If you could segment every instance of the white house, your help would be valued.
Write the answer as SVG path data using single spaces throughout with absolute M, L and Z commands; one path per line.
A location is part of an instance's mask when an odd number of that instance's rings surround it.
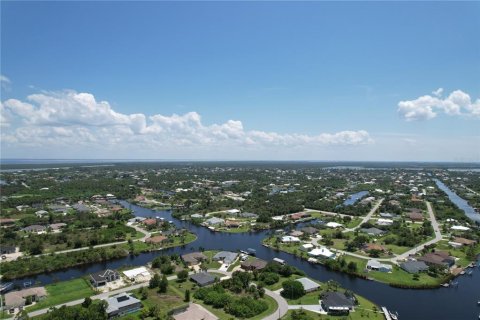
M 285 243 L 300 242 L 300 239 L 298 237 L 292 236 L 286 235 L 288 236 L 283 236 L 281 240 L 281 241 Z
M 303 244 L 300 246 L 300 250 L 307 252 L 313 249 L 314 247 L 314 245 L 310 243 L 305 243 L 307 244 Z
M 393 224 L 393 220 L 389 219 L 387 219 L 379 218 L 376 223 L 377 225 L 382 226 L 388 226 Z
M 461 226 L 453 226 L 452 225 L 451 230 L 462 231 L 467 231 L 471 229 L 469 227 Z
M 336 229 L 334 228 L 338 228 L 343 227 L 343 225 L 339 223 L 335 222 L 328 222 L 326 225 L 326 227 Z
M 308 252 L 308 255 L 312 257 L 316 257 L 326 259 L 334 259 L 335 257 L 335 253 L 334 253 L 327 248 L 325 247 L 320 247 L 322 248 L 318 248 L 311 250 L 313 251 Z

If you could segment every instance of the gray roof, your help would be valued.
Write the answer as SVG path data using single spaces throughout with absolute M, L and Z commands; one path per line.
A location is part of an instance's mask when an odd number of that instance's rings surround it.
M 370 228 L 364 228 L 360 229 L 360 231 L 368 234 L 376 235 L 380 235 L 385 233 L 386 232 L 382 230 L 374 227 Z
M 193 214 L 192 213 L 191 218 L 203 218 L 203 215 L 199 214 L 195 213 L 197 214 Z
M 108 305 L 106 312 L 109 314 L 113 312 L 117 311 L 121 308 L 129 306 L 134 304 L 141 303 L 140 300 L 137 299 L 126 293 L 122 293 L 108 298 L 107 297 L 106 301 Z
M 239 213 L 238 215 L 239 217 L 248 218 L 258 218 L 258 215 L 254 213 L 244 212 L 246 213 Z
M 73 208 L 76 210 L 80 212 L 88 212 L 91 210 L 88 207 L 83 204 L 75 204 L 74 203 Z
M 326 292 L 322 300 L 322 306 L 323 304 L 326 309 L 345 308 L 352 308 L 355 304 L 342 293 L 340 292 Z
M 296 281 L 300 282 L 303 286 L 304 290 L 308 292 L 309 291 L 314 290 L 320 287 L 321 286 L 317 283 L 308 278 L 304 277 L 302 278 L 296 279 Z
M 191 280 L 192 280 L 201 286 L 207 285 L 213 283 L 215 280 L 215 276 L 212 275 L 206 272 L 203 272 L 199 273 L 191 275 Z
M 31 225 L 26 227 L 22 230 L 27 231 L 34 231 L 39 232 L 37 231 L 42 231 L 46 230 L 46 227 L 41 225 Z
M 417 273 L 428 269 L 428 266 L 422 261 L 407 261 L 399 265 L 404 270 L 410 273 Z
M 214 217 L 211 218 L 207 220 L 206 219 L 206 223 L 211 224 L 209 225 L 221 224 L 225 223 L 225 220 L 220 218 Z
M 238 253 L 226 251 L 222 251 L 213 256 L 213 260 L 222 260 L 225 262 L 223 263 L 231 264 L 237 258 L 238 254 Z

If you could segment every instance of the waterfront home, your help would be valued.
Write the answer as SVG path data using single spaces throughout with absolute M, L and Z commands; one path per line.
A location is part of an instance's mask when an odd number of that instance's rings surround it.
M 281 242 L 286 243 L 294 243 L 294 242 L 296 243 L 301 241 L 298 237 L 287 235 L 288 236 L 284 236 L 281 238 Z
M 90 281 L 94 287 L 104 286 L 105 285 L 109 282 L 111 282 L 119 279 L 120 278 L 120 274 L 115 270 L 109 269 L 102 271 L 96 273 L 90 274 Z
M 216 226 L 223 225 L 225 222 L 225 220 L 220 218 L 214 217 L 213 217 L 206 220 L 205 223 L 211 226 Z
M 303 236 L 304 233 L 302 231 L 294 230 L 290 232 L 290 236 L 296 237 L 300 237 Z
M 412 274 L 416 274 L 423 271 L 428 270 L 429 267 L 422 261 L 407 261 L 400 264 L 400 267 L 405 271 Z
M 225 222 L 225 226 L 228 228 L 237 228 L 241 226 L 241 223 L 237 221 L 233 220 L 226 220 Z
M 453 266 L 455 263 L 455 259 L 452 257 L 448 255 L 448 253 L 440 251 L 436 251 L 432 253 L 428 253 L 423 256 L 418 258 L 417 260 L 425 262 L 426 264 L 430 266 L 449 267 Z
M 223 261 L 224 264 L 229 264 L 233 263 L 236 259 L 238 255 L 238 253 L 227 251 L 221 251 L 214 255 L 212 259 L 216 261 Z
M 188 265 L 195 265 L 199 264 L 204 261 L 208 259 L 208 257 L 202 253 L 200 252 L 194 252 L 186 254 L 185 254 L 181 256 L 182 260 Z
M 197 273 L 190 276 L 190 280 L 197 284 L 198 286 L 203 287 L 214 283 L 216 279 L 216 277 L 206 272 L 199 272 L 201 273 Z
M 25 289 L 22 290 L 9 292 L 5 294 L 4 299 L 4 310 L 9 310 L 10 313 L 14 313 L 18 310 L 19 311 L 26 305 L 27 299 L 33 302 L 36 302 L 41 300 L 47 296 L 47 293 L 44 287 L 34 287 Z
M 354 307 L 354 302 L 350 299 L 346 297 L 344 293 L 338 292 L 326 292 L 322 297 L 321 301 L 321 305 L 324 311 L 328 312 L 330 314 L 348 314 Z
M 193 213 L 190 217 L 193 219 L 203 219 L 204 217 L 203 215 L 196 213 L 194 215 Z
M 320 248 L 316 248 L 307 253 L 309 254 L 308 255 L 312 257 L 326 259 L 334 259 L 335 257 L 335 253 L 331 251 L 327 248 L 326 247 L 322 247 Z
M 302 251 L 303 251 L 307 252 L 313 249 L 314 247 L 314 245 L 310 243 L 304 243 L 306 244 L 302 244 L 299 249 Z
M 385 219 L 379 218 L 376 223 L 377 225 L 382 226 L 389 226 L 393 224 L 393 220 L 389 219 Z
M 136 312 L 142 308 L 142 304 L 140 300 L 137 299 L 131 295 L 127 293 L 121 293 L 119 294 L 105 299 L 108 305 L 106 311 L 109 318 L 114 318 L 124 316 L 124 315 Z
M 46 227 L 41 225 L 31 225 L 24 228 L 23 227 L 23 231 L 33 233 L 41 234 L 46 232 Z
M 320 285 L 314 281 L 308 278 L 304 277 L 302 278 L 296 279 L 296 281 L 300 282 L 302 285 L 306 293 L 312 292 L 318 290 L 320 287 Z
M 158 221 L 155 219 L 153 218 L 150 218 L 143 220 L 142 223 L 143 224 L 148 227 L 153 227 L 157 225 Z
M 373 236 L 381 236 L 385 234 L 386 232 L 383 230 L 373 227 L 371 228 L 363 228 L 359 230 L 359 231 L 367 234 Z
M 384 272 L 392 272 L 393 267 L 392 266 L 392 265 L 387 264 L 383 264 L 376 260 L 369 260 L 367 263 L 366 268 L 369 270 Z
M 329 222 L 325 224 L 326 227 L 334 229 L 341 228 L 343 227 L 343 225 L 339 223 L 335 222 Z
M 305 234 L 312 235 L 314 235 L 318 233 L 318 229 L 317 229 L 313 227 L 309 226 L 310 227 L 305 227 L 300 230 Z
M 242 262 L 241 267 L 243 269 L 247 271 L 251 271 L 256 270 L 258 271 L 263 269 L 266 267 L 267 263 L 266 261 L 256 258 L 252 259 L 248 259 L 247 261 Z
M 159 244 L 164 242 L 168 240 L 168 238 L 162 235 L 156 235 L 158 236 L 153 236 L 145 240 L 146 243 Z
M 146 267 L 142 266 L 143 267 L 133 268 L 135 269 L 126 270 L 122 272 L 126 277 L 132 281 L 138 281 L 142 282 L 145 281 L 150 280 L 151 276 L 150 272 L 148 271 Z

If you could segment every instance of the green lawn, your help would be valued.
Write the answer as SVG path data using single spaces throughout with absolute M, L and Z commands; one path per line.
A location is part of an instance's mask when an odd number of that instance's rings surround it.
M 206 266 L 208 270 L 209 269 L 218 269 L 221 265 L 222 264 L 217 261 L 212 260 L 213 256 L 220 251 L 212 250 L 210 251 L 205 251 L 202 253 L 208 257 L 208 260 L 202 263 L 202 266 Z
M 26 308 L 29 312 L 45 308 L 70 301 L 84 298 L 93 295 L 94 291 L 85 278 L 79 278 L 73 280 L 58 282 L 59 283 L 50 284 L 45 286 L 48 294 L 46 298 L 38 303 L 30 307 Z

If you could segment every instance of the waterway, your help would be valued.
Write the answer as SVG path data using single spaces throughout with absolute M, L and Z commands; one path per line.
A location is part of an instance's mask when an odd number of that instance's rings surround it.
M 369 194 L 369 192 L 367 191 L 360 191 L 349 196 L 343 203 L 344 206 L 352 205 L 354 204 L 360 199 Z
M 182 221 L 172 217 L 171 211 L 156 211 L 131 204 L 121 200 L 122 205 L 132 209 L 136 216 L 149 217 L 159 216 L 172 221 L 177 227 L 186 228 L 197 234 L 198 240 L 185 246 L 141 254 L 111 261 L 83 266 L 22 279 L 17 279 L 15 283 L 20 284 L 26 281 L 38 282 L 44 284 L 81 277 L 93 272 L 101 271 L 107 268 L 115 269 L 120 267 L 145 265 L 158 255 L 175 253 L 181 254 L 197 250 L 201 247 L 205 249 L 233 250 L 252 248 L 256 249 L 258 257 L 268 261 L 276 257 L 283 259 L 287 264 L 295 266 L 306 272 L 308 276 L 321 281 L 335 280 L 343 286 L 371 300 L 379 305 L 398 312 L 402 320 L 418 319 L 423 320 L 433 319 L 438 320 L 460 320 L 477 319 L 480 312 L 477 302 L 480 298 L 480 268 L 476 268 L 472 276 L 462 276 L 457 279 L 458 283 L 457 287 L 428 290 L 409 290 L 394 288 L 381 283 L 361 279 L 336 272 L 330 271 L 320 265 L 314 265 L 292 255 L 267 248 L 261 245 L 262 240 L 272 231 L 264 231 L 236 234 L 214 232 L 204 227 L 194 225 L 186 221 Z
M 434 179 L 434 180 L 439 188 L 446 193 L 450 200 L 451 201 L 460 209 L 464 211 L 466 216 L 472 220 L 478 222 L 476 223 L 480 223 L 480 213 L 476 212 L 474 208 L 469 205 L 467 201 L 460 197 L 441 181 L 437 179 Z

